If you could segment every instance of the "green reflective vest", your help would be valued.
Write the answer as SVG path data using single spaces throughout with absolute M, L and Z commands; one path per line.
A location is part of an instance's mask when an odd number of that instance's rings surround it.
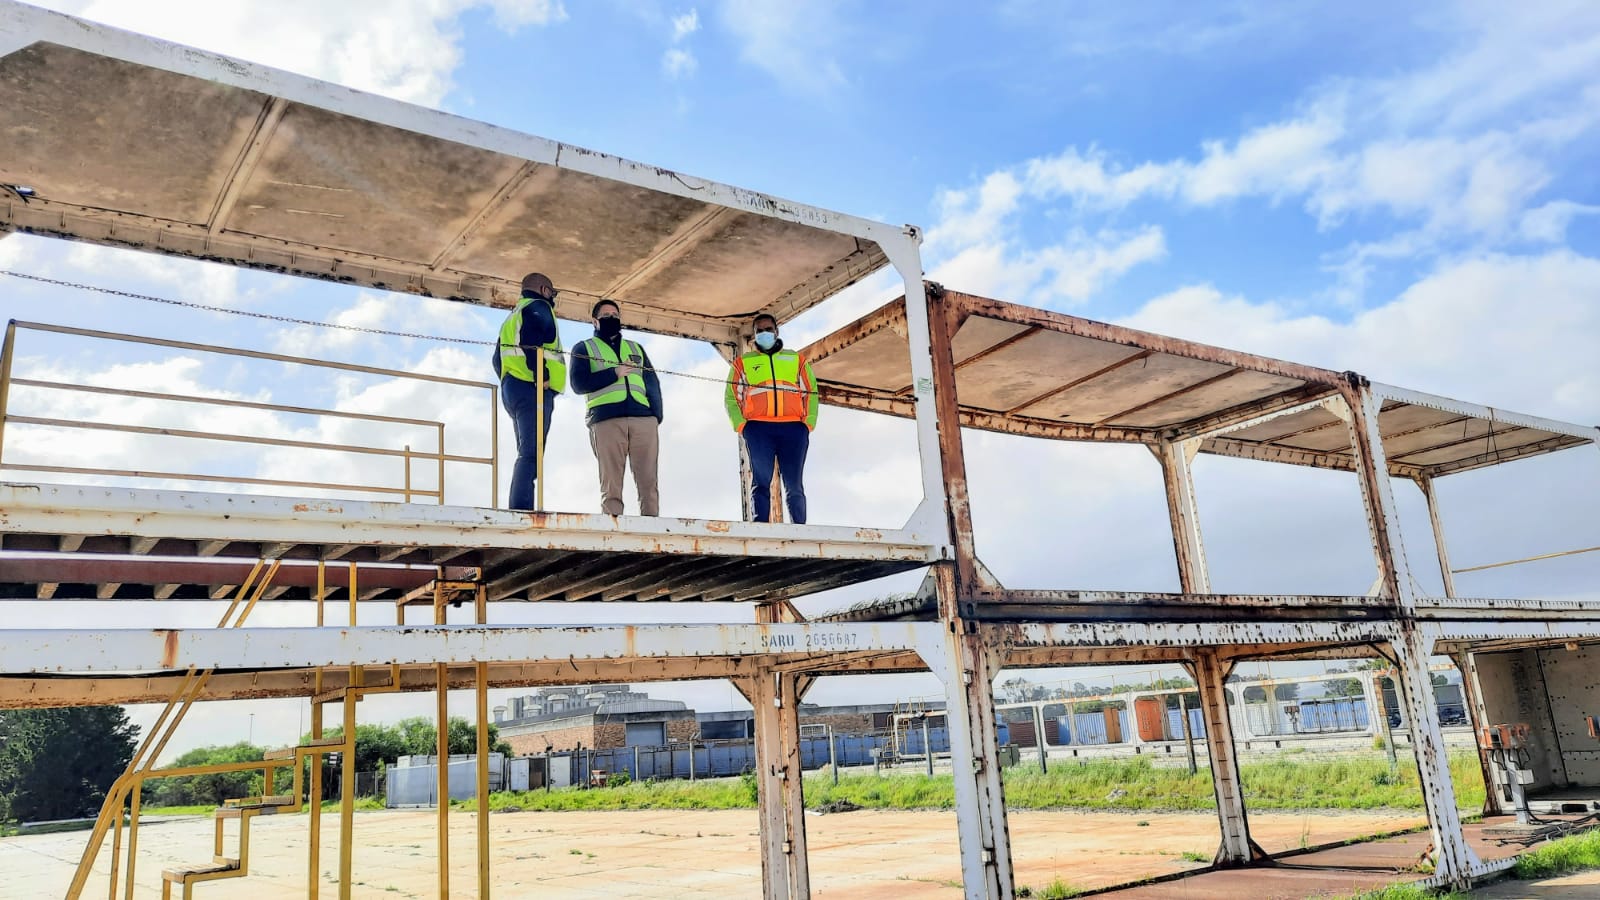
M 517 305 L 503 323 L 499 336 L 500 374 L 502 378 L 508 375 L 529 382 L 536 382 L 536 376 L 528 362 L 531 351 L 519 344 L 523 310 L 532 302 L 548 302 L 541 298 L 525 297 L 520 299 Z M 556 336 L 544 345 L 547 380 L 547 388 L 558 393 L 564 391 L 567 378 L 567 365 L 562 349 L 558 330 Z
M 625 339 L 620 342 L 623 360 L 608 343 L 598 338 L 589 338 L 583 343 L 590 361 L 590 371 L 594 372 L 626 363 L 637 367 L 642 366 L 643 351 L 637 344 Z M 604 405 L 623 402 L 630 397 L 641 405 L 650 406 L 642 370 L 618 380 L 606 388 L 588 395 L 587 408 L 591 410 Z

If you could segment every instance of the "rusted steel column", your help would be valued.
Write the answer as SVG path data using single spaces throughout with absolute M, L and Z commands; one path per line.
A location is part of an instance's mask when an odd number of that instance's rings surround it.
M 1433 642 L 1422 635 L 1412 622 L 1403 623 L 1401 639 L 1392 645 L 1397 663 L 1396 683 L 1405 712 L 1433 841 L 1436 874 L 1455 887 L 1465 887 L 1473 873 L 1481 864 L 1465 838 L 1438 714 L 1438 709 L 1428 665 Z
M 1175 442 L 1167 442 L 1151 448 L 1161 466 L 1181 587 L 1185 594 L 1210 594 L 1211 589 L 1203 545 L 1192 473 L 1192 462 L 1199 450 L 1202 440 L 1197 438 Z
M 1464 698 L 1469 713 L 1474 735 L 1480 734 L 1484 728 L 1492 724 L 1488 719 L 1487 712 L 1482 700 L 1482 693 L 1473 653 L 1469 651 L 1455 654 L 1451 657 L 1461 674 Z M 1485 802 L 1483 811 L 1485 815 L 1503 815 L 1502 793 L 1498 788 L 1493 768 L 1486 751 L 1480 746 L 1477 751 L 1486 790 Z
M 1349 386 L 1342 392 L 1346 402 L 1345 419 L 1352 444 L 1359 484 L 1365 507 L 1382 596 L 1394 602 L 1408 615 L 1414 610 L 1415 593 L 1404 551 L 1388 469 L 1379 428 L 1380 403 L 1363 377 L 1349 373 Z
M 1453 578 L 1445 539 L 1432 477 L 1419 477 L 1414 480 L 1424 496 L 1428 511 L 1443 583 L 1444 593 L 1447 598 L 1453 598 L 1457 596 L 1453 582 Z
M 1197 686 L 1205 724 L 1205 736 L 1219 819 L 1221 842 L 1213 863 L 1220 866 L 1243 865 L 1266 855 L 1250 837 L 1246 806 L 1239 771 L 1230 711 L 1224 686 L 1232 665 L 1223 661 L 1214 648 L 1199 648 L 1194 651 L 1191 667 Z
M 1427 663 L 1434 643 L 1420 632 L 1415 615 L 1417 592 L 1404 549 L 1379 422 L 1381 402 L 1365 379 L 1351 373 L 1344 391 L 1350 416 L 1347 420 L 1384 596 L 1397 606 L 1400 638 L 1392 644 L 1397 664 L 1396 684 L 1404 706 L 1434 843 L 1436 873 L 1452 885 L 1465 885 L 1479 861 L 1465 840 Z
M 802 773 L 799 738 L 797 681 L 794 675 L 768 670 L 743 680 L 740 686 L 754 709 L 756 764 L 758 780 L 758 815 L 760 822 L 763 895 L 768 900 L 798 900 L 809 897 L 809 875 L 807 866 Z
M 979 584 L 962 438 L 952 345 L 954 336 L 965 318 L 965 312 L 952 301 L 946 301 L 942 290 L 930 284 L 927 289 L 927 315 L 929 331 L 934 402 L 949 531 L 954 548 L 958 583 L 964 591 L 976 588 Z
M 946 562 L 933 565 L 941 621 L 949 623 L 939 648 L 918 649 L 931 670 L 944 683 L 950 751 L 965 895 L 970 900 L 999 900 L 1013 896 L 1014 885 L 1002 778 L 998 757 L 992 684 L 997 664 L 976 625 L 957 616 L 958 600 L 955 565 Z

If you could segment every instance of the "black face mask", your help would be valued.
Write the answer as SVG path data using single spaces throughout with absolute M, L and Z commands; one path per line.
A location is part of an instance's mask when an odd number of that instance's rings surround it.
M 597 334 L 602 338 L 611 338 L 620 335 L 622 326 L 620 318 L 616 316 L 606 316 L 598 318 Z

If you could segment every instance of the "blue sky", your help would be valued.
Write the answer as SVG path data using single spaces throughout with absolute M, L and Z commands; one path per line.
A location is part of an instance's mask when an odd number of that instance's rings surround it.
M 837 210 L 925 228 L 929 276 L 961 289 L 1371 376 L 1402 385 L 1573 421 L 1600 421 L 1600 17 L 1593 2 L 1384 4 L 999 2 L 863 3 L 379 0 L 206 3 L 183 0 L 60 0 L 49 7 L 513 128 Z M 1120 448 L 1046 446 L 988 435 L 968 438 L 974 500 L 984 558 L 1006 581 L 1031 586 L 1171 589 L 1177 585 L 1153 461 Z M 1218 589 L 1364 592 L 1371 576 L 1354 484 L 1338 475 L 1201 460 L 1199 492 Z M 498 317 L 466 307 L 14 236 L 0 241 L 0 266 L 260 312 L 477 338 L 491 334 Z M 1600 459 L 1585 451 L 1453 479 L 1441 489 L 1459 565 L 1599 543 Z M 369 340 L 5 282 L 4 314 L 483 377 L 479 353 L 415 342 Z M 487 441 L 486 425 L 448 400 L 374 383 L 310 378 L 187 357 L 110 355 L 83 345 L 40 341 L 25 348 L 30 365 L 166 389 L 201 386 L 245 397 L 312 397 L 374 412 L 420 405 L 462 418 L 461 434 Z M 821 427 L 811 470 L 818 520 L 897 524 L 917 501 L 908 428 L 831 410 L 835 428 L 887 449 L 868 458 Z M 662 462 L 667 513 L 729 517 L 736 509 L 733 436 L 721 433 L 714 390 L 669 384 L 669 429 L 700 452 Z M 594 478 L 575 403 L 566 403 L 552 440 L 552 507 L 592 509 Z M 1464 584 L 1482 594 L 1592 592 L 1595 562 L 1584 556 Z M 789 334 L 811 338 L 888 298 L 894 287 L 879 278 L 795 322 Z M 721 367 L 703 347 L 655 338 L 657 364 L 714 376 Z M 1437 579 L 1415 491 L 1397 484 L 1420 579 Z

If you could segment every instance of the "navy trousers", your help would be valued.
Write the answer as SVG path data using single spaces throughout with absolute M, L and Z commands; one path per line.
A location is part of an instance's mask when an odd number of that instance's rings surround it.
M 790 522 L 803 525 L 807 520 L 807 507 L 803 479 L 803 471 L 809 446 L 810 431 L 804 422 L 777 422 L 749 421 L 742 431 L 749 457 L 752 473 L 751 496 L 755 522 L 771 521 L 771 502 L 770 489 L 775 466 L 781 477 Z
M 501 381 L 501 397 L 504 407 L 511 418 L 517 442 L 518 452 L 512 472 L 508 508 L 515 510 L 532 510 L 535 506 L 535 482 L 539 475 L 537 461 L 537 422 L 538 412 L 537 387 L 534 383 L 507 375 Z M 546 447 L 557 393 L 547 387 L 545 392 L 543 425 Z

